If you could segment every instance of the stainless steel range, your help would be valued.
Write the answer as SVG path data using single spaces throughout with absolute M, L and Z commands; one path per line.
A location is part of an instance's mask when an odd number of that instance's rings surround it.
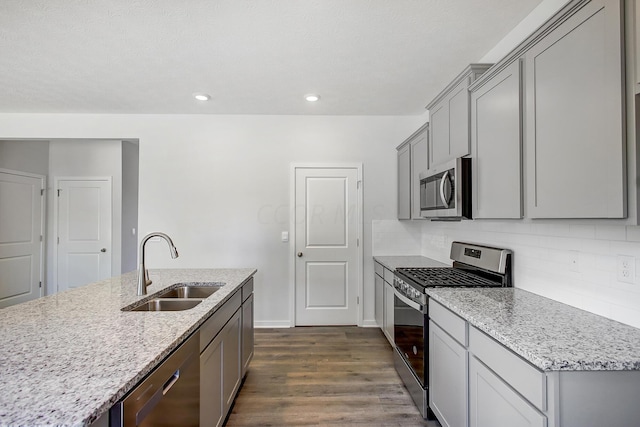
M 510 250 L 467 243 L 453 242 L 450 257 L 453 261 L 452 267 L 408 268 L 399 268 L 395 270 L 394 289 L 394 338 L 396 350 L 394 354 L 395 367 L 424 417 L 431 419 L 433 415 L 428 406 L 428 335 L 428 297 L 425 292 L 426 288 L 441 287 L 512 287 L 512 254 Z

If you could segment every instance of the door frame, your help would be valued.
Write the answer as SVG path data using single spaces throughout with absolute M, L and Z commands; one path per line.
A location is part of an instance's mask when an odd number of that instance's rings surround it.
M 47 236 L 46 224 L 48 219 L 46 218 L 47 212 L 47 176 L 43 175 L 10 169 L 0 168 L 0 172 L 33 178 L 40 179 L 41 183 L 41 193 L 42 197 L 41 202 L 40 234 L 41 238 L 40 243 L 40 252 L 39 281 L 41 285 L 39 289 L 39 298 L 47 294 L 48 294 L 48 284 L 46 283 L 45 260 L 45 248 Z
M 53 242 L 52 273 L 52 294 L 59 292 L 58 275 L 58 248 L 57 239 L 59 235 L 59 228 L 58 224 L 59 220 L 59 197 L 53 194 L 53 228 L 52 226 L 53 232 L 52 238 Z M 110 226 L 112 247 L 109 249 L 112 253 L 113 245 L 113 180 L 111 176 L 56 176 L 52 178 L 54 182 L 53 191 L 54 193 L 58 191 L 60 181 L 67 181 L 71 180 L 78 181 L 108 181 L 110 185 L 110 190 L 111 222 Z M 113 264 L 112 262 L 110 275 L 113 276 Z
M 358 263 L 357 268 L 357 327 L 363 326 L 363 313 L 364 301 L 363 294 L 364 290 L 363 281 L 363 266 L 364 262 L 363 239 L 363 228 L 364 224 L 363 207 L 363 163 L 354 162 L 352 163 L 292 163 L 290 167 L 290 187 L 289 248 L 289 309 L 289 327 L 296 327 L 296 321 L 295 311 L 296 293 L 295 268 L 296 216 L 296 201 L 295 197 L 296 189 L 296 171 L 299 169 L 356 169 L 357 173 L 357 194 L 356 219 L 357 223 L 356 230 L 357 238 L 359 243 L 357 247 L 357 259 Z

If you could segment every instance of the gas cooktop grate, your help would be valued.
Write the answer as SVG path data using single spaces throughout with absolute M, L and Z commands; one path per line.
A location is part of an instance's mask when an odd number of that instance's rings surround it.
M 412 280 L 418 284 L 425 287 L 499 287 L 501 284 L 464 271 L 463 270 L 449 267 L 434 267 L 432 268 L 398 268 L 397 272 Z

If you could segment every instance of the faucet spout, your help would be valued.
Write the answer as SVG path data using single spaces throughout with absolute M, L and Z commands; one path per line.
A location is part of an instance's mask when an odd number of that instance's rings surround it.
M 154 237 L 159 237 L 164 239 L 168 243 L 172 260 L 178 257 L 178 252 L 171 238 L 167 234 L 160 232 L 152 232 L 145 236 L 141 241 L 139 249 L 139 265 L 137 285 L 137 296 L 146 295 L 146 289 L 152 282 L 149 278 L 145 263 L 145 248 L 147 241 Z

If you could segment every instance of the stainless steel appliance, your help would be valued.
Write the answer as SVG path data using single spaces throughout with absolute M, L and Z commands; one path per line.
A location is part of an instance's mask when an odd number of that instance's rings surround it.
M 123 399 L 110 409 L 110 426 L 167 426 L 195 427 L 199 426 L 200 369 L 199 356 L 199 332 L 195 332 L 191 337 L 169 356 L 132 391 Z
M 428 364 L 429 360 L 428 349 L 428 297 L 425 292 L 426 288 L 441 287 L 512 287 L 512 254 L 510 250 L 453 241 L 450 257 L 453 261 L 453 267 L 409 268 L 399 268 L 395 270 L 394 287 L 394 339 L 395 343 L 394 362 L 397 371 L 423 416 L 430 419 L 434 416 L 428 406 Z
M 471 158 L 458 158 L 449 162 L 440 165 L 432 166 L 428 172 L 420 174 L 420 211 L 422 217 L 457 220 L 463 218 L 472 219 L 471 202 Z

